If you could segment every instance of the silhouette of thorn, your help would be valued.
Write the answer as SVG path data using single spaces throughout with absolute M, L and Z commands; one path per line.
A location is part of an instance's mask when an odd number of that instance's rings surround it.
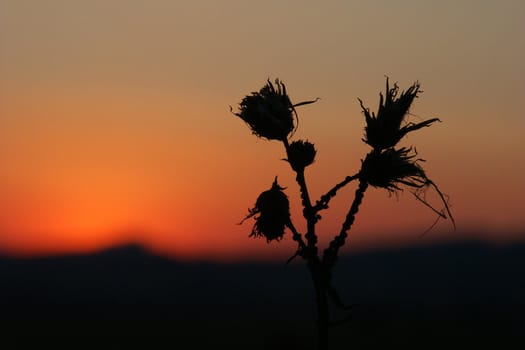
M 298 249 L 295 254 L 287 260 L 286 265 L 287 265 L 293 261 L 296 257 L 300 255 L 300 251 Z
M 424 236 L 430 229 L 434 227 L 434 226 L 440 218 L 446 219 L 449 218 L 453 226 L 454 230 L 456 230 L 456 225 L 455 220 L 451 212 L 450 207 L 446 198 L 445 199 L 446 195 L 442 193 L 438 186 L 431 180 L 427 178 L 426 185 L 428 186 L 432 186 L 440 198 L 444 206 L 444 210 L 440 211 L 436 209 L 431 205 L 423 198 L 416 193 L 417 192 L 412 192 L 416 199 L 432 210 L 432 211 L 438 215 L 437 219 L 432 226 L 420 236 Z
M 294 108 L 297 107 L 304 105 L 311 104 L 316 102 L 322 99 L 320 98 L 316 98 L 313 100 L 306 101 L 300 102 L 298 103 L 293 105 Z

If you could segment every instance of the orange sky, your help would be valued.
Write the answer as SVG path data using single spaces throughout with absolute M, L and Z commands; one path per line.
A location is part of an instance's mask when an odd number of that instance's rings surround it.
M 301 1 L 252 3 L 241 1 L 174 2 L 170 1 L 93 1 L 85 2 L 0 0 L 0 254 L 43 254 L 94 250 L 132 241 L 162 253 L 190 259 L 286 258 L 295 250 L 290 238 L 277 245 L 247 238 L 252 222 L 237 225 L 262 190 L 268 189 L 276 174 L 289 193 L 296 225 L 302 227 L 297 189 L 280 144 L 255 138 L 247 127 L 229 112 L 229 104 L 235 108 L 244 95 L 260 88 L 268 78 L 282 77 L 294 102 L 320 97 L 322 101 L 299 109 L 300 124 L 294 138 L 309 138 L 318 148 L 316 163 L 306 172 L 314 200 L 347 175 L 355 173 L 368 149 L 361 141 L 364 123 L 357 96 L 375 111 L 385 74 L 404 87 L 419 79 L 424 91 L 411 110 L 423 119 L 437 116 L 443 121 L 404 140 L 405 146 L 416 145 L 429 176 L 448 194 L 459 229 L 453 233 L 449 222 L 440 222 L 424 240 L 474 238 L 493 241 L 523 239 L 525 178 L 524 138 L 525 42 L 522 35 L 525 18 L 525 5 L 520 1 L 443 1 L 434 4 L 408 1 L 318 2 Z M 348 245 L 356 249 L 387 244 L 421 243 L 417 237 L 434 221 L 434 215 L 407 192 L 396 198 L 373 188 L 367 193 Z M 334 200 L 332 210 L 324 213 L 319 229 L 324 243 L 337 232 L 354 193 L 351 185 Z

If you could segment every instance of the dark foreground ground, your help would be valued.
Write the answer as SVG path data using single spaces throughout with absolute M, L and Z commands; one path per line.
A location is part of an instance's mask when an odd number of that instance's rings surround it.
M 151 255 L 132 245 L 87 256 L 63 257 L 29 260 L 0 259 L 0 349 L 34 348 L 63 345 L 68 348 L 111 349 L 223 349 L 313 349 L 315 344 L 315 309 L 309 277 L 304 265 L 264 264 L 185 264 Z M 331 329 L 332 346 L 337 349 L 355 349 L 397 346 L 416 348 L 467 347 L 489 346 L 501 349 L 525 349 L 525 244 L 497 247 L 474 243 L 465 243 L 372 252 L 342 257 L 335 272 L 335 283 L 346 302 L 354 304 L 351 321 Z

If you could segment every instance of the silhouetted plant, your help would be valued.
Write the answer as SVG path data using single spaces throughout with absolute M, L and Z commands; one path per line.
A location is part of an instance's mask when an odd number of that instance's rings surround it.
M 291 222 L 289 205 L 289 201 L 287 195 L 283 191 L 285 188 L 280 187 L 277 182 L 277 177 L 276 177 L 270 189 L 261 193 L 257 199 L 255 207 L 249 210 L 249 214 L 243 220 L 241 223 L 248 218 L 255 217 L 255 222 L 250 236 L 259 237 L 265 237 L 268 242 L 275 240 L 280 240 L 284 234 L 285 226 L 289 226 Z
M 402 186 L 412 190 L 413 195 L 437 214 L 439 218 L 449 218 L 455 228 L 455 223 L 444 195 L 426 173 L 420 164 L 425 160 L 420 159 L 412 147 L 396 147 L 403 137 L 408 133 L 431 125 L 440 119 L 434 118 L 417 123 L 408 122 L 407 118 L 411 105 L 420 92 L 420 85 L 417 81 L 405 91 L 400 92 L 397 83 L 391 88 L 387 77 L 385 96 L 381 92 L 377 115 L 365 107 L 362 100 L 358 99 L 366 121 L 364 142 L 372 148 L 362 161 L 360 170 L 356 174 L 347 176 L 323 195 L 313 205 L 305 178 L 305 168 L 314 163 L 316 152 L 314 144 L 306 140 L 289 140 L 296 128 L 298 118 L 296 107 L 313 103 L 318 99 L 293 104 L 288 96 L 284 82 L 275 79 L 276 88 L 269 80 L 258 92 L 254 92 L 241 101 L 238 112 L 234 114 L 248 124 L 253 134 L 259 137 L 282 142 L 286 152 L 286 160 L 296 174 L 296 180 L 299 186 L 306 228 L 304 235 L 298 232 L 292 222 L 288 197 L 275 178 L 271 188 L 261 193 L 257 199 L 255 205 L 241 222 L 253 217 L 255 221 L 250 237 L 264 237 L 268 241 L 279 241 L 284 237 L 286 227 L 291 231 L 293 240 L 297 242 L 298 249 L 288 262 L 298 256 L 305 260 L 313 281 L 316 297 L 318 317 L 318 349 L 326 349 L 328 342 L 328 330 L 330 325 L 340 323 L 330 319 L 329 301 L 348 312 L 349 308 L 345 305 L 332 284 L 332 270 L 338 258 L 338 252 L 343 246 L 369 186 L 386 189 L 389 193 L 402 191 Z M 329 201 L 336 196 L 339 190 L 355 180 L 359 181 L 352 201 L 339 233 L 335 236 L 320 256 L 318 251 L 316 225 L 321 218 L 320 212 L 329 208 Z M 427 202 L 421 194 L 429 188 L 433 188 L 439 195 L 444 206 L 441 210 L 436 209 Z

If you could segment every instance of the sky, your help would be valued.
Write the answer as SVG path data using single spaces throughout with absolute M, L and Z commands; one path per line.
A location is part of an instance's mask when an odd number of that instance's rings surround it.
M 269 188 L 276 175 L 288 194 L 295 225 L 304 233 L 298 189 L 280 143 L 256 138 L 245 124 L 232 114 L 244 96 L 260 89 L 268 79 L 283 79 L 293 103 L 320 97 L 317 103 L 298 108 L 299 126 L 292 139 L 309 139 L 317 148 L 316 162 L 307 169 L 306 178 L 314 201 L 347 175 L 356 173 L 369 147 L 362 143 L 364 120 L 357 98 L 374 111 L 387 76 L 404 88 L 419 80 L 423 92 L 411 108 L 411 121 L 438 117 L 442 122 L 409 135 L 401 145 L 415 146 L 429 176 L 447 196 L 458 227 L 455 231 L 449 221 L 439 221 L 430 233 L 418 238 L 435 221 L 435 214 L 406 191 L 393 196 L 378 188 L 368 190 L 344 251 L 449 240 L 476 239 L 500 244 L 524 239 L 525 118 L 525 4 L 522 0 L 482 1 L 261 1 L 78 0 L 0 0 L 0 255 L 33 256 L 94 251 L 121 244 L 135 243 L 160 254 L 191 260 L 283 259 L 293 254 L 295 246 L 289 235 L 280 243 L 248 238 L 253 221 L 238 225 L 261 192 Z M 352 200 L 355 183 L 340 191 L 318 226 L 321 248 L 337 233 Z M 439 207 L 439 198 L 429 190 L 427 200 Z

